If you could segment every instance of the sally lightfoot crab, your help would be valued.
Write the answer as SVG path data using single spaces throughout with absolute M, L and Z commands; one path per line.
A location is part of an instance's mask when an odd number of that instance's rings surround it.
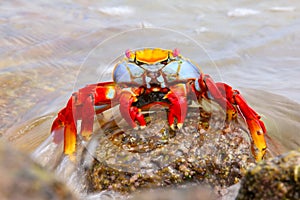
M 58 114 L 52 125 L 51 132 L 54 134 L 55 142 L 64 139 L 64 153 L 70 155 L 76 151 L 77 133 L 77 128 L 80 122 L 80 133 L 84 136 L 89 136 L 93 131 L 94 115 L 105 111 L 118 104 L 121 115 L 132 128 L 137 129 L 141 129 L 145 128 L 147 124 L 144 116 L 142 112 L 148 110 L 154 105 L 160 105 L 164 107 L 168 110 L 168 122 L 172 130 L 181 129 L 184 124 L 185 119 L 189 102 L 193 101 L 197 102 L 203 98 L 215 101 L 226 111 L 226 117 L 227 123 L 236 118 L 238 113 L 243 117 L 248 126 L 252 140 L 252 152 L 256 160 L 261 160 L 263 157 L 267 148 L 264 136 L 266 130 L 263 121 L 260 120 L 260 116 L 248 105 L 238 90 L 234 90 L 228 85 L 224 83 L 215 83 L 210 76 L 202 73 L 198 67 L 189 60 L 180 55 L 177 49 L 173 50 L 175 51 L 156 48 L 147 48 L 134 51 L 127 50 L 125 54 L 125 58 L 116 65 L 113 72 L 113 81 L 99 83 L 88 85 L 72 95 L 67 104 Z

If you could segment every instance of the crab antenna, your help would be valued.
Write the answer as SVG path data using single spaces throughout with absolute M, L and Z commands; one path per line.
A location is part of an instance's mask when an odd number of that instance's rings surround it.
M 176 57 L 178 56 L 180 52 L 179 53 L 179 49 L 175 48 L 172 53 L 173 56 Z

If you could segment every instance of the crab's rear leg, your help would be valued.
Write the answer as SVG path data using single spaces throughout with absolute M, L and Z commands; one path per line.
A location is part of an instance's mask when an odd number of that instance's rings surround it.
M 75 151 L 76 137 L 77 132 L 76 129 L 76 124 L 74 120 L 73 108 L 74 104 L 73 105 L 74 101 L 73 95 L 69 100 L 65 108 L 62 109 L 58 114 L 52 125 L 51 132 L 54 138 L 53 141 L 56 143 L 60 143 L 63 139 L 64 141 L 64 153 L 67 154 L 71 154 Z
M 224 108 L 226 109 L 227 113 L 227 120 L 231 120 L 232 118 L 236 118 L 237 111 L 243 116 L 247 124 L 253 141 L 252 150 L 253 154 L 257 160 L 261 160 L 264 156 L 267 148 L 266 143 L 264 136 L 266 129 L 264 123 L 260 120 L 260 116 L 249 106 L 245 100 L 237 90 L 233 90 L 229 85 L 222 83 L 216 83 L 207 75 L 202 75 L 199 80 L 199 84 L 202 90 L 210 94 L 211 98 L 212 98 Z M 237 106 L 237 109 L 233 106 Z
M 54 142 L 58 143 L 64 140 L 64 153 L 70 155 L 74 153 L 76 149 L 77 135 L 77 126 L 79 121 L 81 126 L 80 132 L 83 136 L 88 137 L 92 133 L 93 129 L 94 118 L 95 112 L 100 113 L 110 108 L 111 106 L 111 101 L 117 96 L 117 92 L 114 83 L 110 82 L 105 83 L 101 83 L 89 85 L 81 89 L 77 92 L 73 93 L 72 97 L 69 100 L 65 108 L 64 108 L 59 112 L 57 117 L 54 121 L 52 125 L 51 132 L 54 136 Z
M 217 83 L 217 85 L 219 89 L 224 91 L 227 98 L 232 104 L 237 105 L 239 113 L 243 116 L 247 124 L 253 141 L 252 150 L 253 153 L 256 159 L 256 160 L 260 160 L 264 157 L 267 147 L 264 135 L 266 134 L 266 129 L 264 124 L 257 112 L 256 112 L 248 105 L 246 101 L 243 97 L 238 90 L 233 90 L 229 85 L 222 83 Z

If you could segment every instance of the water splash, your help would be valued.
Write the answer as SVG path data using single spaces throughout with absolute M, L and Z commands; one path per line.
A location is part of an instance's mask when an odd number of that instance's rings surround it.
M 247 16 L 256 15 L 260 13 L 260 11 L 252 9 L 246 8 L 235 8 L 235 9 L 228 12 L 227 15 L 230 17 L 242 17 Z

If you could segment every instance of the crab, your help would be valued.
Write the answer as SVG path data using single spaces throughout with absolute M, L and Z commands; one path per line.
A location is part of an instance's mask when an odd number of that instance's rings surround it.
M 94 114 L 99 114 L 111 108 L 116 105 L 119 105 L 119 110 L 121 115 L 131 128 L 139 130 L 144 129 L 147 125 L 143 111 L 149 110 L 154 105 L 160 105 L 166 108 L 168 112 L 168 121 L 170 129 L 177 130 L 183 127 L 188 108 L 189 102 L 196 102 L 204 98 L 208 100 L 214 101 L 222 107 L 226 112 L 226 123 L 236 119 L 238 114 L 242 116 L 246 123 L 250 133 L 252 144 L 252 153 L 257 161 L 263 159 L 267 148 L 265 139 L 266 129 L 264 123 L 261 118 L 247 103 L 238 90 L 234 90 L 231 86 L 220 82 L 214 82 L 210 76 L 203 73 L 198 66 L 180 54 L 178 49 L 172 50 L 156 48 L 145 48 L 133 51 L 127 50 L 124 57 L 120 62 L 116 64 L 113 73 L 113 81 L 109 82 L 102 82 L 89 85 L 72 94 L 65 108 L 60 110 L 52 125 L 51 132 L 54 136 L 54 142 L 58 143 L 64 140 L 64 153 L 67 155 L 72 155 L 76 152 L 77 134 L 88 137 L 93 133 Z

